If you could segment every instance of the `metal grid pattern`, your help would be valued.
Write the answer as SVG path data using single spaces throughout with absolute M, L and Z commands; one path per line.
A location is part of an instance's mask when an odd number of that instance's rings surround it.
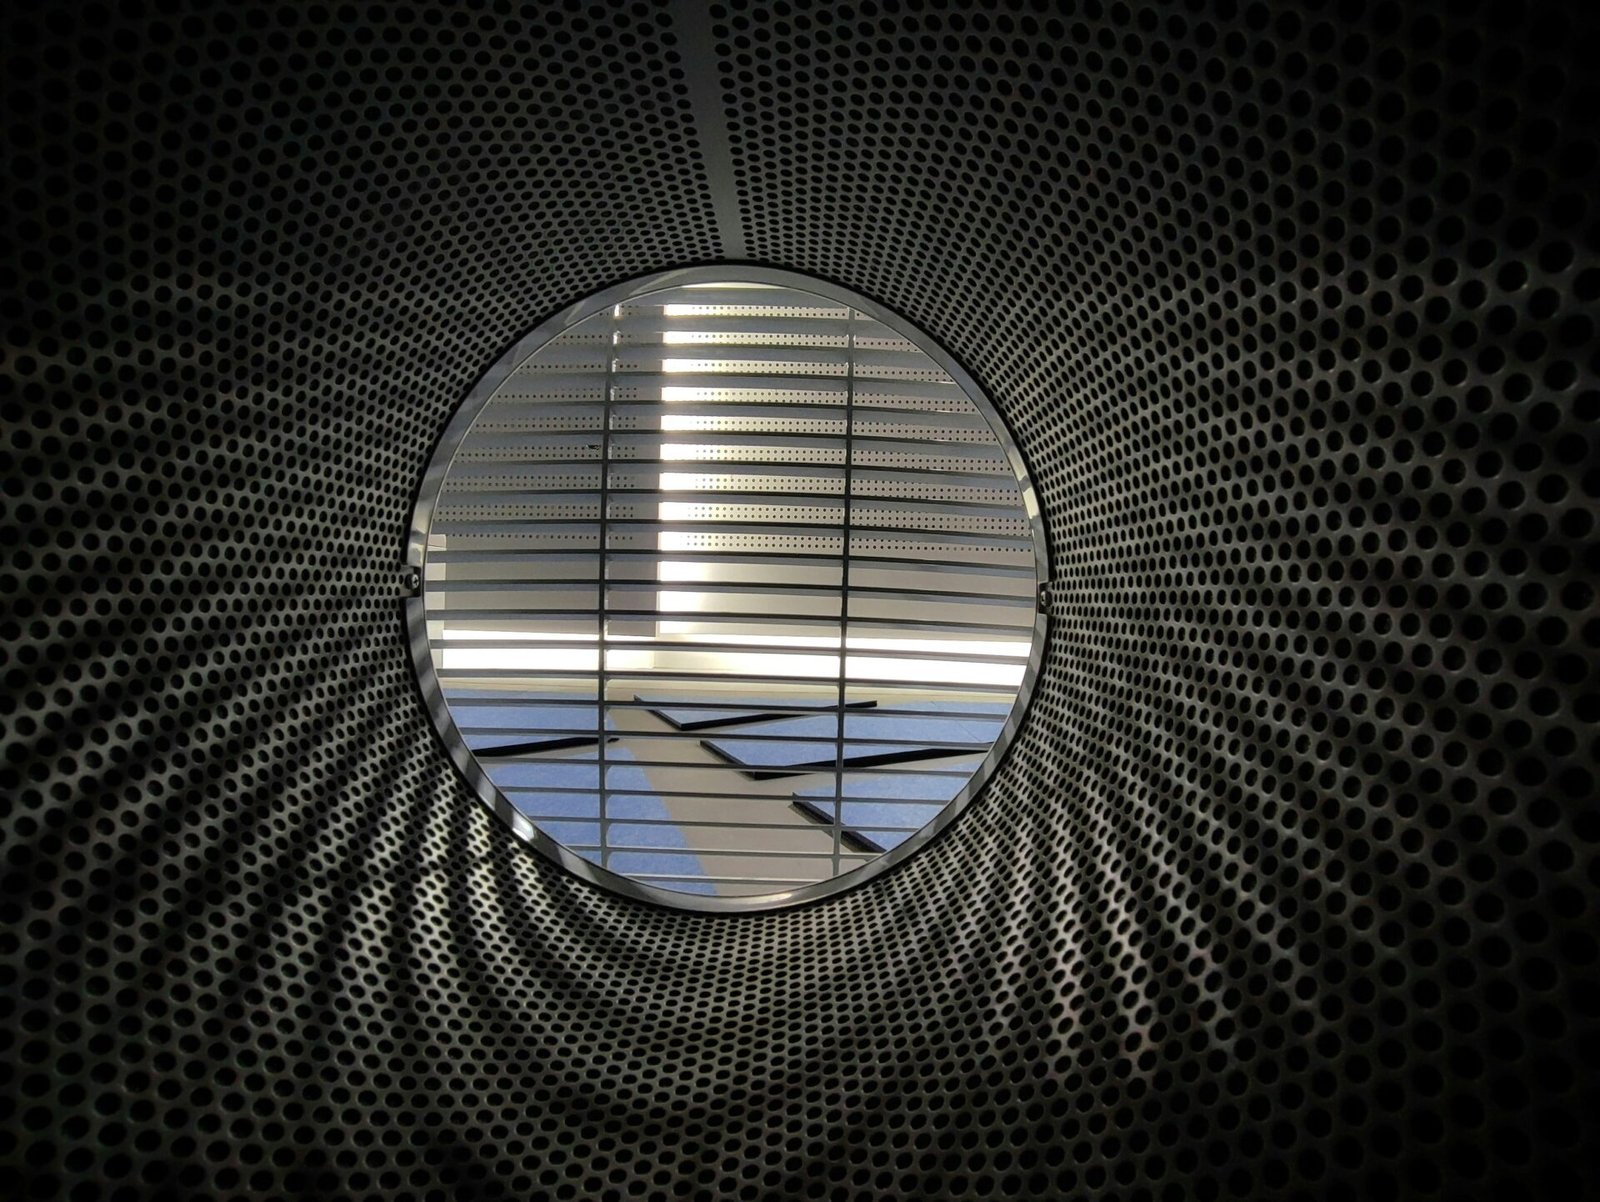
M 3 11 L 0 347 L 0 1197 L 78 1202 L 186 1199 L 902 1200 L 995 1198 L 1095 1202 L 1520 1202 L 1593 1198 L 1600 1133 L 1600 630 L 1596 630 L 1600 133 L 1595 4 L 1554 2 L 762 3 L 97 4 L 16 4 Z M 402 546 L 428 450 L 495 355 L 577 298 L 646 273 L 733 257 L 732 226 L 750 258 L 839 281 L 906 315 L 981 377 L 1029 463 L 1051 539 L 1050 636 L 1028 718 L 980 804 L 900 868 L 812 905 L 739 916 L 685 913 L 592 887 L 510 841 L 440 749 L 404 642 Z
M 992 413 L 911 340 L 846 301 L 744 273 L 737 279 L 638 289 L 561 330 L 524 359 L 517 350 L 468 399 L 475 420 L 439 445 L 418 521 L 424 604 L 415 610 L 446 742 L 468 748 L 494 789 L 494 805 L 600 869 L 591 880 L 639 882 L 658 900 L 681 894 L 796 902 L 890 852 L 969 799 L 1003 754 L 1043 628 L 1036 611 L 1044 545 L 1015 456 L 994 432 Z

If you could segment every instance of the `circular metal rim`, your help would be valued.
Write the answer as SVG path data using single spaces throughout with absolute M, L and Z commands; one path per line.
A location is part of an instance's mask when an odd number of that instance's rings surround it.
M 911 322 L 872 300 L 829 281 L 798 272 L 733 263 L 666 270 L 631 279 L 588 296 L 551 316 L 517 341 L 475 384 L 442 431 L 418 488 L 403 562 L 422 580 L 416 594 L 403 602 L 410 653 L 424 704 L 449 757 L 480 802 L 493 811 L 519 841 L 586 882 L 631 899 L 674 909 L 720 914 L 746 914 L 790 908 L 859 888 L 910 859 L 948 829 L 977 799 L 1009 754 L 1031 705 L 1043 658 L 1049 617 L 1042 602 L 1036 609 L 1030 652 L 1016 698 L 989 753 L 954 798 L 931 821 L 891 851 L 847 873 L 793 889 L 767 894 L 727 897 L 685 893 L 650 885 L 591 863 L 543 832 L 509 802 L 473 755 L 448 708 L 429 647 L 425 606 L 427 534 L 451 465 L 481 411 L 515 368 L 573 325 L 613 306 L 675 286 L 732 282 L 770 284 L 808 292 L 847 305 L 911 340 L 961 387 L 990 424 L 1017 478 L 1032 538 L 1037 584 L 1042 591 L 1050 579 L 1047 542 L 1037 494 L 1021 453 L 1006 424 L 978 382 L 934 340 Z

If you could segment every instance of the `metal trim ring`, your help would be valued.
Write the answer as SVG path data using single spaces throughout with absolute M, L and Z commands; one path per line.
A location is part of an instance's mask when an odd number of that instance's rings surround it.
M 761 912 L 813 902 L 863 885 L 909 859 L 943 833 L 973 803 L 1001 766 L 1029 710 L 1042 663 L 1048 622 L 1043 590 L 1050 578 L 1048 547 L 1038 498 L 1019 448 L 984 390 L 962 366 L 918 327 L 876 302 L 831 282 L 801 273 L 756 266 L 727 264 L 676 269 L 639 277 L 598 292 L 557 312 L 515 343 L 474 385 L 442 431 L 418 488 L 403 561 L 424 579 L 419 593 L 402 601 L 410 652 L 423 703 L 449 757 L 480 802 L 493 811 L 519 841 L 581 879 L 631 899 L 681 910 L 726 914 Z M 964 391 L 991 426 L 1016 476 L 1031 534 L 1041 603 L 1036 611 L 1030 653 L 1014 703 L 991 750 L 960 791 L 934 819 L 894 849 L 856 869 L 825 880 L 771 894 L 729 897 L 687 893 L 649 885 L 592 863 L 550 837 L 512 805 L 471 752 L 450 711 L 430 653 L 424 595 L 427 536 L 450 466 L 482 410 L 515 369 L 564 331 L 606 309 L 671 287 L 726 282 L 767 284 L 805 291 L 857 310 L 914 343 Z

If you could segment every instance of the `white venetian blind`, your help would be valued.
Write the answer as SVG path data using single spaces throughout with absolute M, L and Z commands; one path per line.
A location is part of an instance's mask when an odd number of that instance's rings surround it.
M 550 836 L 605 869 L 666 889 L 724 895 L 769 893 L 841 875 L 905 841 L 959 794 L 991 751 L 1017 696 L 1033 640 L 1037 583 L 1034 545 L 1016 473 L 984 412 L 919 348 L 859 312 L 803 291 L 730 283 L 669 289 L 597 314 L 546 345 L 503 382 L 454 456 L 428 533 L 424 591 L 432 658 L 457 728 L 507 800 Z

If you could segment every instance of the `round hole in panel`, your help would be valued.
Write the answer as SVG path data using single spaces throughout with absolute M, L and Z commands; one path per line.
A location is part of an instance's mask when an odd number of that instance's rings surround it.
M 806 901 L 873 876 L 923 846 L 972 800 L 999 762 L 1027 704 L 1044 635 L 1045 542 L 1032 488 L 1015 446 L 976 383 L 928 338 L 866 299 L 795 273 L 722 267 L 671 272 L 606 290 L 539 326 L 489 370 L 449 423 L 421 487 L 408 555 L 421 591 L 407 606 L 414 661 L 441 737 L 479 795 L 528 843 L 588 880 L 657 902 L 707 910 L 751 910 Z

